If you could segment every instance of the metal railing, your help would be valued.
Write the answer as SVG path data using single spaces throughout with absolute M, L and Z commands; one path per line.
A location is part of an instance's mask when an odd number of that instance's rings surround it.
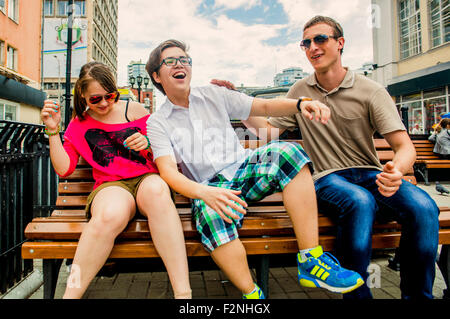
M 44 126 L 40 125 L 0 120 L 0 127 L 0 293 L 4 294 L 7 290 L 33 270 L 32 260 L 22 260 L 21 255 L 21 245 L 25 242 L 24 229 L 33 217 L 48 216 L 54 207 L 57 195 L 57 188 L 58 178 L 51 166 L 49 154 L 48 141 L 43 132 Z

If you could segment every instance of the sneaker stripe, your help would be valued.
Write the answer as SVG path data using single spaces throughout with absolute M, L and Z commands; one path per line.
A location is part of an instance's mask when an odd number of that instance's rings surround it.
M 322 269 L 318 266 L 316 264 L 310 273 L 314 276 L 319 269 Z
M 325 281 L 326 279 L 326 277 L 327 279 L 330 274 L 331 273 L 326 272 L 322 275 L 321 280 Z
M 321 278 L 322 274 L 325 272 L 325 269 L 321 268 L 316 274 L 317 277 Z

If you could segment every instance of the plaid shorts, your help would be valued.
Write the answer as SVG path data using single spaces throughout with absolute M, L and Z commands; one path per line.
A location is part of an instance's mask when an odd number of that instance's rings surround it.
M 282 191 L 291 180 L 298 174 L 305 164 L 309 164 L 310 169 L 312 169 L 311 161 L 300 144 L 278 141 L 273 141 L 255 150 L 244 162 L 240 167 L 231 181 L 228 180 L 219 173 L 207 182 L 211 186 L 238 190 L 242 190 L 240 197 L 247 202 L 258 201 L 271 194 Z M 228 206 L 231 211 L 240 217 L 231 224 L 224 221 L 221 216 L 199 199 L 194 199 L 192 208 L 197 230 L 199 231 L 203 245 L 210 253 L 219 246 L 238 238 L 238 229 L 242 227 L 243 219 L 243 215 Z

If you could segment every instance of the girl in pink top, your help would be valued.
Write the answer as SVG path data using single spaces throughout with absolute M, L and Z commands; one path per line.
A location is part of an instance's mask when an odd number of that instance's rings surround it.
M 160 177 L 150 151 L 150 143 L 146 135 L 146 121 L 150 115 L 140 103 L 119 101 L 119 94 L 113 74 L 107 66 L 98 62 L 90 62 L 82 67 L 74 91 L 74 106 L 73 117 L 65 132 L 63 145 L 58 135 L 61 116 L 58 103 L 46 99 L 41 114 L 41 118 L 46 127 L 45 131 L 49 137 L 50 155 L 53 166 L 59 176 L 68 176 L 74 171 L 80 155 L 93 167 L 94 189 L 88 199 L 87 211 L 91 217 L 81 235 L 73 261 L 72 270 L 67 282 L 76 282 L 80 285 L 67 285 L 63 298 L 81 298 L 89 284 L 104 264 L 111 252 L 116 237 L 120 234 L 135 215 L 137 210 L 143 215 L 147 217 L 153 242 L 166 267 L 176 298 L 191 298 L 191 293 L 185 245 L 181 223 L 168 186 Z M 135 188 L 132 192 L 129 186 L 132 181 Z
M 105 182 L 113 181 L 140 176 L 147 173 L 159 173 L 153 161 L 151 152 L 147 150 L 136 151 L 126 147 L 125 142 L 127 138 L 136 134 L 136 138 L 141 138 L 143 145 L 148 143 L 146 139 L 141 137 L 141 135 L 146 135 L 146 121 L 149 116 L 148 114 L 136 120 L 124 123 L 110 124 L 97 121 L 86 112 L 82 121 L 79 117 L 75 117 L 68 126 L 64 135 L 64 148 L 69 156 L 70 160 L 70 165 L 67 172 L 59 175 L 63 177 L 72 174 L 76 167 L 80 154 L 93 168 L 93 177 L 95 181 L 94 189 Z

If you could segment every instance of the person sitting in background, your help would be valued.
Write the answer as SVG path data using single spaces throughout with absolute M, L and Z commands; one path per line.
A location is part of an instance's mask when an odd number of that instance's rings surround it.
M 436 144 L 434 148 L 433 152 L 437 154 L 441 157 L 448 159 L 450 159 L 450 118 L 443 118 L 440 123 L 436 126 L 435 130 L 429 138 L 429 140 Z

